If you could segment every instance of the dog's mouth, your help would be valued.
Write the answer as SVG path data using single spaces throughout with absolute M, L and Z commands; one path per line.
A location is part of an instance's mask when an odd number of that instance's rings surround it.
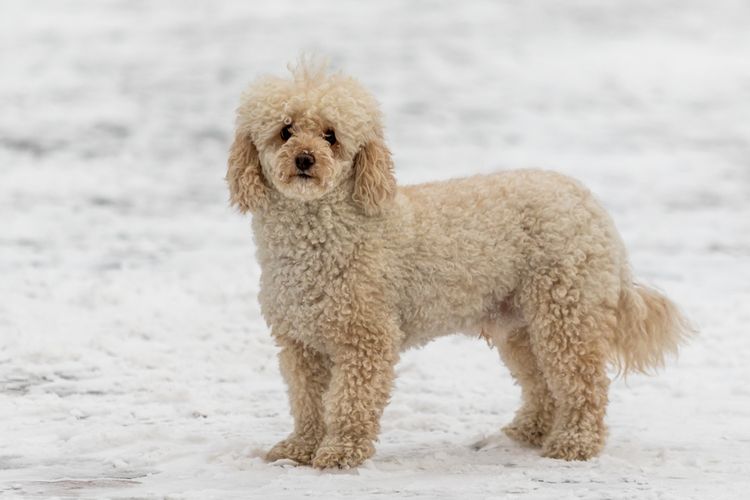
M 324 172 L 308 170 L 304 171 L 297 169 L 290 169 L 279 176 L 279 182 L 278 186 L 281 192 L 287 196 L 296 199 L 307 201 L 315 200 L 324 194 L 330 187 Z
M 282 182 L 286 184 L 297 184 L 301 186 L 315 184 L 319 182 L 319 177 L 310 172 L 308 172 L 297 170 L 298 171 L 291 172 L 282 177 Z

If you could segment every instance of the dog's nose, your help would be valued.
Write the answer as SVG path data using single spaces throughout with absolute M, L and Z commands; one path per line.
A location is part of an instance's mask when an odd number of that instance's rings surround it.
M 315 162 L 315 158 L 312 154 L 306 153 L 302 153 L 297 155 L 295 159 L 295 163 L 297 168 L 301 171 L 305 171 L 309 169 L 313 166 Z

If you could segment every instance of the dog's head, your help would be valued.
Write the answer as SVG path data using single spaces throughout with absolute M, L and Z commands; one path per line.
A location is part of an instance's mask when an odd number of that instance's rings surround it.
M 237 113 L 236 135 L 229 155 L 227 178 L 231 195 L 231 202 L 243 211 L 258 211 L 267 208 L 272 191 L 303 203 L 318 199 L 337 189 L 346 189 L 348 196 L 368 214 L 375 214 L 395 195 L 395 181 L 390 153 L 384 143 L 380 112 L 376 101 L 356 80 L 339 74 L 328 74 L 323 67 L 313 67 L 303 62 L 292 70 L 292 79 L 264 78 L 256 82 L 243 94 Z

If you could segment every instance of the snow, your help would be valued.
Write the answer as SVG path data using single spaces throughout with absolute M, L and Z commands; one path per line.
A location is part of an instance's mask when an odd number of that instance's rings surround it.
M 750 482 L 750 340 L 750 63 L 750 4 L 741 0 L 512 2 L 286 1 L 262 2 L 5 0 L 0 7 L 0 493 L 0 498 L 77 498 L 262 499 L 335 498 L 734 499 L 746 497 Z M 602 456 L 584 464 L 552 461 L 507 439 L 497 431 L 513 417 L 521 393 L 494 352 L 478 339 L 449 337 L 403 356 L 375 457 L 355 471 L 323 472 L 282 462 L 268 465 L 259 457 L 292 428 L 285 392 L 276 364 L 275 349 L 257 307 L 258 274 L 248 220 L 229 209 L 223 178 L 235 107 L 240 91 L 260 73 L 282 73 L 301 50 L 317 51 L 373 89 L 382 104 L 400 183 L 413 183 L 505 168 L 537 166 L 569 173 L 590 186 L 610 210 L 628 245 L 637 276 L 668 291 L 702 332 L 657 377 L 634 376 L 613 383 L 608 414 L 610 437 Z

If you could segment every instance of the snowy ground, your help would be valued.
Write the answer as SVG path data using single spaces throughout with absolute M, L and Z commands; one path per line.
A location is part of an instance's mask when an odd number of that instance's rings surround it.
M 746 499 L 750 481 L 750 63 L 750 4 L 744 1 L 654 0 L 515 2 L 333 1 L 197 2 L 3 0 L 0 11 L 0 498 L 459 498 Z M 400 182 L 414 182 L 521 166 L 538 166 L 570 173 L 587 183 L 611 210 L 629 247 L 637 274 L 675 297 L 702 333 L 657 377 L 636 376 L 613 383 L 608 418 L 611 434 L 603 456 L 584 464 L 551 461 L 496 434 L 518 406 L 519 389 L 485 343 L 459 336 L 404 355 L 376 456 L 358 470 L 333 473 L 261 461 L 260 454 L 289 431 L 291 421 L 271 342 L 256 303 L 258 274 L 248 221 L 227 208 L 223 175 L 235 104 L 242 88 L 258 74 L 281 71 L 303 49 L 319 51 L 367 84 L 382 101 Z M 476 452 L 470 444 L 488 435 L 492 445 Z

